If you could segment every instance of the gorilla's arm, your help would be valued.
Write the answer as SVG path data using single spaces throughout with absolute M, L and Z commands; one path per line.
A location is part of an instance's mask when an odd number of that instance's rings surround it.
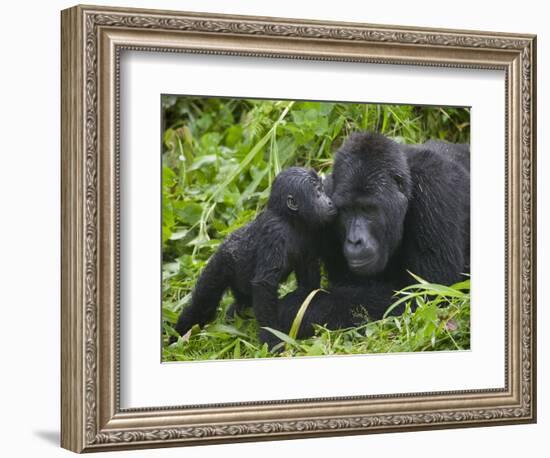
M 278 342 L 273 334 L 261 327 L 279 328 L 277 315 L 278 301 L 278 287 L 288 273 L 287 260 L 287 239 L 284 229 L 273 220 L 273 224 L 266 224 L 264 229 L 259 235 L 262 242 L 256 255 L 256 267 L 254 277 L 252 281 L 252 306 L 258 323 L 260 327 L 259 336 L 261 342 L 267 342 L 271 346 Z
M 314 257 L 308 257 L 305 259 L 300 261 L 297 266 L 295 271 L 298 287 L 303 287 L 310 290 L 319 288 L 321 279 L 320 272 L 320 266 L 318 258 Z

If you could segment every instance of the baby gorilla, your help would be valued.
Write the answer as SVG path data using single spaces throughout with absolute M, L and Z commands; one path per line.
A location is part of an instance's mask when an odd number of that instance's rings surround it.
M 334 219 L 337 212 L 331 200 L 324 192 L 322 181 L 315 171 L 297 167 L 291 167 L 281 172 L 274 180 L 266 209 L 253 221 L 229 235 L 209 261 L 199 278 L 192 296 L 191 304 L 182 311 L 176 326 L 177 332 L 182 336 L 195 324 L 202 326 L 214 319 L 217 307 L 225 291 L 230 288 L 236 302 L 236 311 L 252 306 L 260 327 L 278 328 L 278 286 L 294 271 L 298 285 L 312 290 L 320 287 L 319 246 L 321 239 L 319 229 Z M 259 337 L 261 342 L 267 342 L 271 349 L 279 340 L 267 330 L 260 328 Z

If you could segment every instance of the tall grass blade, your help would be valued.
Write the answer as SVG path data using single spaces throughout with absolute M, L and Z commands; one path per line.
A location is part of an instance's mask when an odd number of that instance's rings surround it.
M 301 305 L 294 319 L 290 330 L 289 335 L 292 339 L 296 339 L 303 317 L 315 295 L 321 291 L 327 292 L 322 289 L 317 289 L 312 291 L 311 291 L 304 301 Z

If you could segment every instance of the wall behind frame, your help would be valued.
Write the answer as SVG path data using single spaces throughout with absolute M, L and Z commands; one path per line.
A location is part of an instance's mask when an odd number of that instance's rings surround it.
M 3 5 L 1 36 L 2 66 L 0 90 L 0 197 L 2 216 L 0 227 L 0 300 L 3 309 L 0 324 L 3 378 L 0 386 L 1 426 L 8 432 L 2 435 L 2 448 L 7 456 L 20 456 L 34 453 L 46 457 L 68 456 L 68 452 L 58 447 L 59 433 L 59 170 L 59 74 L 59 11 L 76 3 L 55 0 L 48 2 L 29 1 L 22 3 L 10 2 Z M 549 187 L 542 180 L 550 171 L 550 161 L 544 153 L 550 146 L 550 141 L 541 128 L 549 123 L 550 97 L 543 83 L 550 77 L 548 53 L 545 46 L 550 39 L 543 2 L 478 1 L 464 0 L 444 9 L 440 2 L 395 0 L 389 4 L 343 0 L 337 2 L 280 0 L 276 2 L 206 0 L 156 1 L 132 0 L 95 1 L 90 3 L 122 6 L 376 23 L 534 33 L 538 34 L 538 185 L 538 275 L 539 293 L 538 373 L 539 377 L 538 425 L 530 425 L 287 441 L 172 449 L 119 452 L 116 456 L 148 457 L 159 456 L 214 457 L 237 454 L 242 457 L 316 456 L 321 457 L 355 455 L 423 457 L 442 453 L 446 457 L 478 456 L 486 452 L 498 457 L 539 456 L 547 443 L 546 433 L 550 427 L 550 402 L 544 388 L 548 383 L 548 340 L 544 330 L 550 327 L 550 314 L 544 310 L 547 294 L 549 242 L 541 236 L 548 229 L 550 215 L 542 206 L 550 198 Z

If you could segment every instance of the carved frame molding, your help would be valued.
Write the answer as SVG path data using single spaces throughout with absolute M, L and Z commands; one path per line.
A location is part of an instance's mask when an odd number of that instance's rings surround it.
M 536 240 L 535 190 L 536 36 L 268 18 L 79 6 L 62 11 L 62 446 L 76 452 L 100 450 L 258 440 L 531 422 L 536 418 L 535 316 Z M 506 387 L 502 390 L 488 390 L 337 398 L 124 410 L 119 408 L 118 301 L 118 194 L 119 57 L 124 49 L 152 52 L 176 52 L 282 58 L 505 70 L 506 76 L 506 285 Z

